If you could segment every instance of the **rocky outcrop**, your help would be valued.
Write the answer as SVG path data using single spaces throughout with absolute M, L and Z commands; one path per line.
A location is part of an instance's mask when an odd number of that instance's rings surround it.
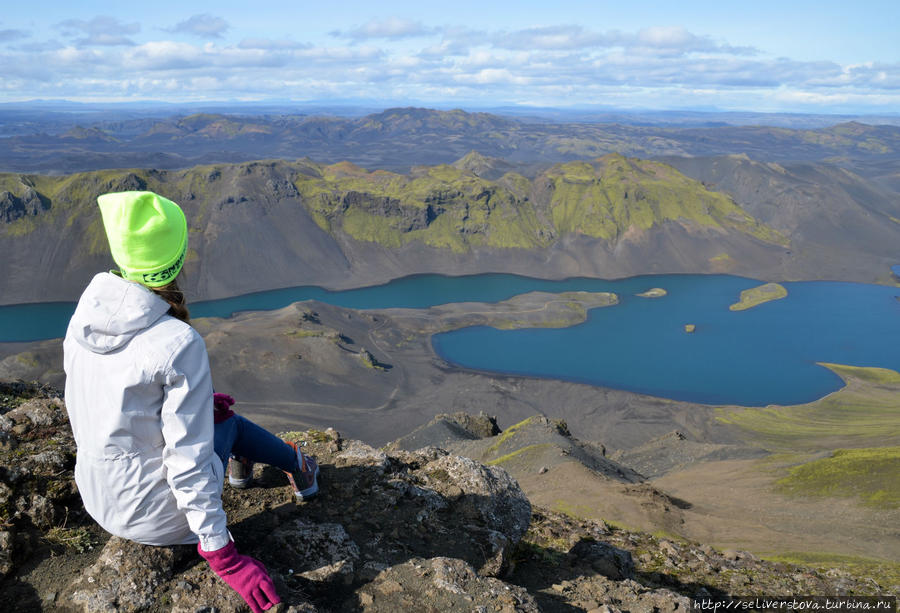
M 409 451 L 428 446 L 444 446 L 448 443 L 460 441 L 483 439 L 500 433 L 496 418 L 482 413 L 476 416 L 461 412 L 451 414 L 439 414 L 425 425 L 417 428 L 408 434 L 391 443 L 391 448 L 401 449 Z
M 50 208 L 50 201 L 37 192 L 34 188 L 27 186 L 21 195 L 17 196 L 9 191 L 0 191 L 0 220 L 10 223 L 27 216 L 36 216 Z
M 16 542 L 17 526 L 26 524 L 41 530 L 49 530 L 65 522 L 71 509 L 81 506 L 71 475 L 75 459 L 74 444 L 61 398 L 54 397 L 28 399 L 0 416 L 0 452 L 6 461 L 0 463 L 0 525 L 4 525 L 10 534 L 5 538 L 6 547 L 0 542 L 0 560 L 15 560 L 15 547 L 24 545 Z
M 440 202 L 428 203 L 423 206 L 417 206 L 405 205 L 395 198 L 374 196 L 370 194 L 356 191 L 348 191 L 337 198 L 338 202 L 338 208 L 342 213 L 351 208 L 355 207 L 382 218 L 387 219 L 399 232 L 408 232 L 426 228 L 445 210 Z
M 246 490 L 224 489 L 223 501 L 239 551 L 264 561 L 283 601 L 280 612 L 385 611 L 514 612 L 586 610 L 601 613 L 649 611 L 676 613 L 687 610 L 693 597 L 724 597 L 757 593 L 773 596 L 797 594 L 876 594 L 898 589 L 841 571 L 827 572 L 765 562 L 745 552 L 719 552 L 708 546 L 659 538 L 531 507 L 518 484 L 503 470 L 432 447 L 384 452 L 359 441 L 345 440 L 334 430 L 283 433 L 320 460 L 322 495 L 307 502 L 296 504 L 281 471 L 257 465 L 252 486 Z M 245 612 L 245 604 L 196 554 L 193 546 L 149 547 L 104 534 L 83 511 L 72 481 L 74 446 L 62 402 L 53 391 L 29 385 L 0 386 L 0 525 L 0 603 L 16 602 L 22 610 L 74 611 Z M 474 431 L 493 431 L 491 418 L 456 415 L 443 418 Z
M 417 558 L 387 569 L 374 578 L 370 584 L 358 592 L 360 608 L 364 611 L 374 613 L 393 613 L 399 611 L 490 611 L 531 613 L 541 611 L 533 597 L 524 589 L 493 578 L 480 576 L 472 567 L 459 559 L 438 557 L 427 560 Z

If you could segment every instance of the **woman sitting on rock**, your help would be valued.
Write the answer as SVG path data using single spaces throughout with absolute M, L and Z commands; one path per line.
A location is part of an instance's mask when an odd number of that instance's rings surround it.
M 177 204 L 152 192 L 121 192 L 97 198 L 113 258 L 120 270 L 96 275 L 81 297 L 66 334 L 64 352 L 66 404 L 77 446 L 75 479 L 87 511 L 107 532 L 148 545 L 198 544 L 198 551 L 221 578 L 241 595 L 255 613 L 281 602 L 263 565 L 253 558 L 238 554 L 228 532 L 221 497 L 225 464 L 229 465 L 229 482 L 237 488 L 249 485 L 253 461 L 284 469 L 297 497 L 303 500 L 318 493 L 316 460 L 230 410 L 233 399 L 223 394 L 214 394 L 205 342 L 193 327 L 176 279 L 183 265 L 187 249 L 188 231 L 184 214 Z

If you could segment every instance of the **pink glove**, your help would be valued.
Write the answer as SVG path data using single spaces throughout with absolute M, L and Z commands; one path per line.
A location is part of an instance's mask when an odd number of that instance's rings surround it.
M 258 561 L 251 557 L 238 554 L 233 541 L 223 548 L 210 552 L 203 551 L 198 543 L 198 553 L 208 561 L 211 569 L 244 599 L 254 613 L 260 613 L 281 602 L 277 594 L 272 580 L 267 573 L 265 567 Z
M 213 393 L 214 409 L 214 422 L 219 423 L 224 421 L 234 415 L 234 413 L 230 408 L 236 401 L 229 395 L 221 393 Z
M 229 395 L 222 393 L 213 393 L 214 404 L 215 408 L 219 410 L 228 410 L 235 402 L 234 398 Z

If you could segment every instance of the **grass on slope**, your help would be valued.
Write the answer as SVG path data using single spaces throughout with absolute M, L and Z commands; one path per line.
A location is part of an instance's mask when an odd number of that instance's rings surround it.
M 783 493 L 799 495 L 856 497 L 866 505 L 886 509 L 900 508 L 900 447 L 895 446 L 900 437 L 900 373 L 889 369 L 860 367 L 822 363 L 846 381 L 845 387 L 817 401 L 803 405 L 744 408 L 731 407 L 717 409 L 717 420 L 738 428 L 746 439 L 773 452 L 767 461 L 785 474 L 777 483 L 776 488 Z M 810 460 L 811 455 L 831 450 L 831 457 Z
M 487 449 L 487 453 L 494 453 L 520 429 L 528 425 L 537 419 L 535 415 L 510 426 L 497 436 L 497 440 Z
M 326 230 L 342 229 L 353 238 L 395 247 L 417 240 L 431 246 L 466 251 L 472 247 L 529 248 L 548 246 L 559 236 L 576 233 L 613 241 L 632 229 L 640 231 L 668 222 L 678 222 L 692 227 L 736 231 L 776 244 L 786 244 L 785 238 L 753 219 L 727 196 L 713 191 L 666 165 L 612 154 L 590 162 L 585 161 L 557 164 L 531 181 L 513 172 L 493 182 L 465 170 L 465 164 L 414 168 L 407 176 L 381 170 L 371 172 L 346 162 L 318 168 L 318 172 L 296 175 L 295 184 L 315 220 Z
M 379 170 L 371 172 L 347 162 L 323 166 L 310 161 L 263 161 L 240 164 L 215 164 L 178 171 L 132 170 L 107 170 L 56 177 L 12 174 L 0 174 L 0 189 L 19 197 L 34 189 L 50 206 L 34 217 L 25 217 L 0 228 L 7 235 L 26 235 L 47 222 L 85 234 L 91 253 L 101 253 L 107 248 L 96 206 L 96 196 L 110 191 L 149 190 L 164 194 L 187 208 L 191 232 L 208 230 L 209 215 L 216 209 L 249 201 L 249 206 L 299 194 L 315 222 L 329 233 L 341 230 L 355 239 L 397 248 L 416 240 L 433 247 L 463 252 L 479 247 L 532 249 L 547 247 L 566 234 L 580 234 L 612 241 L 668 223 L 678 223 L 689 230 L 742 233 L 775 244 L 786 244 L 784 237 L 753 219 L 725 194 L 714 192 L 665 164 L 611 154 L 595 160 L 557 164 L 532 180 L 511 171 L 494 182 L 452 165 L 420 166 L 405 175 Z M 209 117 L 196 117 L 197 123 L 228 132 L 229 126 L 205 125 Z
M 630 228 L 644 230 L 667 221 L 678 221 L 699 227 L 737 230 L 768 242 L 786 245 L 786 239 L 773 230 L 757 222 L 725 194 L 708 190 L 703 184 L 687 177 L 668 165 L 652 161 L 629 159 L 617 154 L 611 154 L 590 162 L 571 162 L 554 166 L 535 180 L 549 181 L 552 186 L 550 205 L 553 221 L 559 233 L 581 233 L 610 240 L 622 235 Z
M 806 566 L 825 572 L 835 568 L 839 568 L 855 576 L 870 577 L 882 586 L 900 585 L 900 563 L 890 562 L 858 556 L 819 553 L 797 552 L 787 552 L 782 554 L 764 555 L 763 558 L 770 561 Z
M 900 373 L 887 369 L 857 367 L 822 363 L 846 381 L 845 387 L 819 400 L 804 405 L 756 407 L 730 407 L 717 409 L 717 420 L 736 426 L 742 430 L 747 438 L 774 452 L 813 452 L 825 449 L 875 447 L 895 444 L 900 437 Z
M 868 506 L 887 509 L 900 507 L 900 447 L 881 447 L 883 448 L 838 449 L 828 458 L 812 461 L 790 469 L 789 475 L 776 483 L 783 493 L 822 496 L 860 497 Z
M 321 168 L 320 176 L 296 175 L 295 183 L 312 215 L 323 228 L 332 229 L 340 227 L 353 238 L 395 247 L 417 240 L 434 247 L 465 251 L 472 245 L 512 248 L 531 248 L 549 245 L 549 238 L 543 230 L 531 202 L 517 196 L 503 184 L 486 180 L 464 170 L 448 165 L 415 168 L 408 176 L 379 170 L 371 172 L 346 162 Z M 517 188 L 527 179 L 514 175 L 502 182 Z

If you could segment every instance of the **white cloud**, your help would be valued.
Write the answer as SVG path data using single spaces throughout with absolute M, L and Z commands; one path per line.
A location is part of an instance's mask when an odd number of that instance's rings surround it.
M 430 28 L 416 22 L 394 18 L 370 22 L 338 36 L 344 40 L 332 46 L 300 42 L 276 34 L 271 38 L 245 37 L 236 43 L 159 40 L 159 30 L 155 39 L 119 49 L 103 45 L 103 38 L 138 33 L 139 24 L 124 24 L 108 17 L 87 21 L 69 20 L 58 25 L 77 41 L 69 44 L 29 42 L 0 52 L 0 78 L 4 98 L 9 98 L 9 83 L 16 83 L 23 97 L 53 96 L 150 97 L 163 90 L 178 99 L 263 98 L 267 97 L 326 98 L 331 96 L 444 102 L 481 100 L 496 104 L 514 104 L 529 100 L 558 105 L 602 103 L 628 105 L 717 104 L 748 108 L 791 103 L 785 92 L 793 92 L 798 105 L 859 104 L 893 97 L 900 88 L 900 65 L 873 62 L 842 66 L 830 61 L 804 62 L 783 58 L 766 58 L 754 49 L 742 48 L 678 27 L 659 27 L 630 32 L 596 32 L 578 25 L 556 25 L 510 31 L 485 32 L 463 27 Z M 180 31 L 216 36 L 227 29 L 227 24 L 209 15 L 182 22 Z
M 126 53 L 122 58 L 123 69 L 132 70 L 181 70 L 201 67 L 209 64 L 210 57 L 204 58 L 203 50 L 190 44 L 172 41 L 153 41 L 141 45 Z
M 473 73 L 459 74 L 454 77 L 454 81 L 459 83 L 486 84 L 504 84 L 527 85 L 531 82 L 528 78 L 518 75 L 507 69 L 489 68 L 485 68 Z
M 203 14 L 196 14 L 187 19 L 176 24 L 170 31 L 177 33 L 185 33 L 204 38 L 221 38 L 223 34 L 231 27 L 223 18 L 205 13 Z

